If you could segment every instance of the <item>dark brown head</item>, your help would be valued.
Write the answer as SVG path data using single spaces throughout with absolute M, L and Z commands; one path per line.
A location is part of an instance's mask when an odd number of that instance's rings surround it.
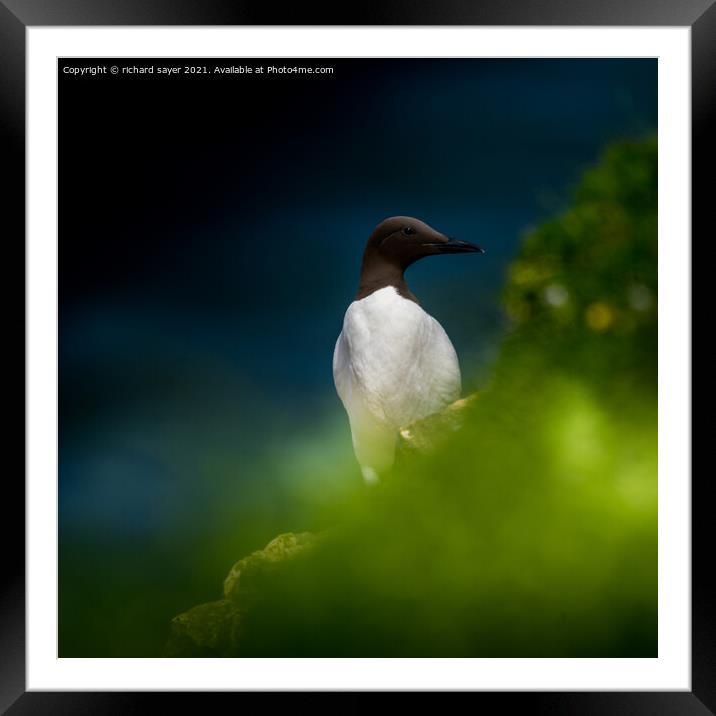
M 414 218 L 405 216 L 396 216 L 384 220 L 375 228 L 368 240 L 364 253 L 358 297 L 360 299 L 381 288 L 392 285 L 405 297 L 416 300 L 405 284 L 403 273 L 414 262 L 426 256 L 442 254 L 467 253 L 484 253 L 484 249 L 476 245 L 454 239 L 437 231 L 424 222 Z

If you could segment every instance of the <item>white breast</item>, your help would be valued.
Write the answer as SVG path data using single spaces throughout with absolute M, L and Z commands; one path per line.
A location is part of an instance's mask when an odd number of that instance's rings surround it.
M 338 393 L 348 413 L 357 457 L 361 465 L 379 473 L 391 466 L 398 428 L 438 411 L 460 396 L 460 370 L 455 350 L 441 325 L 414 302 L 401 297 L 393 287 L 387 287 L 351 304 L 346 311 L 343 328 L 335 347 L 333 366 L 334 379 Z

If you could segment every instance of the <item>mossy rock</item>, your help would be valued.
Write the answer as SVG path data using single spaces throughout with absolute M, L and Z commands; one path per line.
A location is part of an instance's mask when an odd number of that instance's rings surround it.
M 454 402 L 441 411 L 403 427 L 399 432 L 399 440 L 398 449 L 404 453 L 412 453 L 427 454 L 434 451 L 447 439 L 462 426 L 466 409 L 472 405 L 477 399 L 477 394 L 473 393 Z
M 309 532 L 297 533 L 284 533 L 271 540 L 264 549 L 257 551 L 237 562 L 231 569 L 224 582 L 224 598 L 196 606 L 172 618 L 170 636 L 164 650 L 166 657 L 237 656 L 241 653 L 242 634 L 248 616 L 253 606 L 286 564 L 304 553 L 314 545 L 319 537 Z
M 224 598 L 245 601 L 255 590 L 256 582 L 261 580 L 266 574 L 276 570 L 287 560 L 295 557 L 303 553 L 315 543 L 316 536 L 309 532 L 296 533 L 284 533 L 275 538 L 262 550 L 257 551 L 235 563 L 224 581 Z

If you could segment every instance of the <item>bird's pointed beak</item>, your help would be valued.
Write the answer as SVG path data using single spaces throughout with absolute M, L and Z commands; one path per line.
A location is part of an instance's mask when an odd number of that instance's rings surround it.
M 446 241 L 437 242 L 428 244 L 427 245 L 436 249 L 438 253 L 444 253 L 448 254 L 457 253 L 479 253 L 484 254 L 485 250 L 481 247 L 475 244 L 450 238 Z

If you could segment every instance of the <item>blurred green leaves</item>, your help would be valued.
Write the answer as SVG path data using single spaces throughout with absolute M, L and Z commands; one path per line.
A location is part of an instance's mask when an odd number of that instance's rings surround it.
M 525 351 L 522 341 L 527 341 L 557 368 L 580 369 L 583 381 L 607 380 L 610 370 L 620 380 L 628 374 L 653 385 L 656 378 L 657 242 L 657 147 L 655 137 L 642 142 L 626 142 L 610 147 L 596 167 L 587 172 L 574 192 L 573 204 L 567 211 L 528 234 L 512 267 L 504 293 L 505 307 L 514 324 L 519 351 Z

